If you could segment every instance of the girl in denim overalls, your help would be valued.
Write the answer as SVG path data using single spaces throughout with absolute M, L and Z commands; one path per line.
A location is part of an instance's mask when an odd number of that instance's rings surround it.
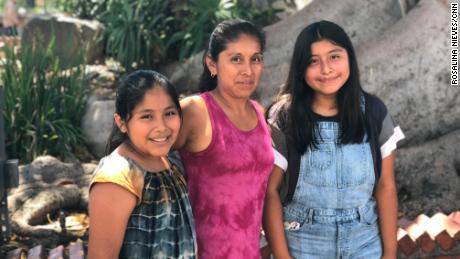
M 396 239 L 397 199 L 393 168 L 396 143 L 405 136 L 394 123 L 382 101 L 376 97 L 364 92 L 360 85 L 357 61 L 350 39 L 341 27 L 331 22 L 321 21 L 309 25 L 301 32 L 296 41 L 288 78 L 277 100 L 267 111 L 268 119 L 272 126 L 272 134 L 275 152 L 275 166 L 269 181 L 264 212 L 264 227 L 269 244 L 276 258 L 396 258 L 397 243 Z

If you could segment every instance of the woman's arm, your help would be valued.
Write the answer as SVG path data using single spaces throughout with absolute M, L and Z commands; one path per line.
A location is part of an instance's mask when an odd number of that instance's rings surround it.
M 291 258 L 289 254 L 288 249 L 287 243 L 284 231 L 283 220 L 282 206 L 281 201 L 279 194 L 279 189 L 281 185 L 284 175 L 284 171 L 275 165 L 269 179 L 265 200 L 263 216 L 263 225 L 267 240 L 272 251 L 272 252 L 276 259 L 287 258 Z
M 382 170 L 376 191 L 375 196 L 377 203 L 380 227 L 383 244 L 383 258 L 396 258 L 397 248 L 397 213 L 398 209 L 397 194 L 394 172 L 395 150 L 393 153 L 382 160 Z
M 200 96 L 190 96 L 180 101 L 182 112 L 182 123 L 178 138 L 173 146 L 174 151 L 175 150 L 184 148 L 191 152 L 198 152 L 205 149 L 211 141 L 212 129 L 205 102 Z
M 90 259 L 105 259 L 118 258 L 129 218 L 136 204 L 137 199 L 135 195 L 118 185 L 111 183 L 96 183 L 91 189 L 89 197 L 89 206 L 90 222 L 88 255 Z

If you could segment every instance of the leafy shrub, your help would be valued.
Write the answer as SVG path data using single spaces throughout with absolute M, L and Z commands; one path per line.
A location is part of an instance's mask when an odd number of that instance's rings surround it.
M 212 30 L 218 23 L 226 19 L 239 18 L 250 20 L 261 26 L 267 25 L 276 21 L 276 14 L 282 10 L 271 8 L 263 11 L 253 7 L 250 0 L 139 0 L 71 0 L 67 1 L 61 0 L 54 0 L 60 3 L 61 8 L 66 11 L 70 11 L 84 19 L 92 18 L 101 21 L 105 26 L 103 37 L 106 53 L 120 62 L 127 72 L 140 68 L 154 68 L 165 61 L 182 60 L 189 57 L 203 49 Z M 269 4 L 275 0 L 268 0 Z
M 183 18 L 177 20 L 178 25 L 175 26 L 182 29 L 176 30 L 172 36 L 168 39 L 167 46 L 169 47 L 178 42 L 178 59 L 181 60 L 189 57 L 203 49 L 208 38 L 214 27 L 223 20 L 240 18 L 250 20 L 259 25 L 264 26 L 277 20 L 275 14 L 283 10 L 271 8 L 263 11 L 253 8 L 248 1 L 228 0 L 190 0 L 175 8 L 175 13 L 180 13 Z
M 184 4 L 177 6 L 173 11 L 183 17 L 176 21 L 176 27 L 181 28 L 172 34 L 167 43 L 168 48 L 174 44 L 177 44 L 178 52 L 178 59 L 181 60 L 188 57 L 204 48 L 204 45 L 210 33 L 216 24 L 223 20 L 232 18 L 231 8 L 232 6 L 229 1 L 211 0 L 190 0 Z
M 110 3 L 107 10 L 101 15 L 101 21 L 107 26 L 103 33 L 106 40 L 106 53 L 116 58 L 128 72 L 138 68 L 151 67 L 165 57 L 164 36 L 164 32 L 169 20 L 165 13 L 167 13 L 168 5 L 168 1 L 154 1 L 142 0 L 138 1 L 128 0 L 115 0 Z
M 6 137 L 6 149 L 10 157 L 18 157 L 24 162 L 28 162 L 40 155 L 49 154 L 63 158 L 71 152 L 72 148 L 83 143 L 83 139 L 79 125 L 84 112 L 86 100 L 89 93 L 87 82 L 84 76 L 84 66 L 80 54 L 74 61 L 70 69 L 63 70 L 58 57 L 54 53 L 54 39 L 46 49 L 34 49 L 28 46 L 22 46 L 21 52 L 17 57 L 12 49 L 5 48 L 6 58 L 2 62 L 2 69 L 1 78 L 3 82 L 5 97 L 5 109 L 4 113 Z
M 56 6 L 62 10 L 66 12 L 70 12 L 83 19 L 100 19 L 101 14 L 105 11 L 110 4 L 111 0 L 83 0 L 85 1 L 77 0 L 56 0 Z

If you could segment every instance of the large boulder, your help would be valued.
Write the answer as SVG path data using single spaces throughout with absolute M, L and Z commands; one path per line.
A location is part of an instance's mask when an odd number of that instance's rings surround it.
M 67 163 L 62 162 L 55 158 L 50 156 L 43 156 L 35 159 L 32 163 L 25 165 L 19 167 L 19 179 L 20 185 L 15 189 L 11 190 L 8 196 L 8 207 L 11 223 L 12 232 L 19 236 L 25 236 L 33 240 L 38 239 L 40 243 L 44 245 L 51 244 L 57 245 L 61 242 L 68 242 L 77 238 L 81 238 L 83 233 L 69 229 L 65 231 L 50 224 L 50 218 L 55 216 L 60 212 L 69 215 L 76 212 L 87 212 L 89 183 L 93 172 L 97 165 L 93 164 Z
M 81 177 L 84 173 L 84 171 L 80 164 L 68 163 L 62 162 L 55 158 L 51 156 L 42 156 L 37 158 L 31 163 L 26 165 L 20 166 L 19 171 L 19 185 L 29 184 L 41 182 L 48 184 L 56 184 L 60 182 Z
M 450 64 L 449 9 L 447 0 L 434 1 L 430 0 L 422 0 L 400 21 L 377 37 L 372 38 L 358 47 L 358 60 L 360 65 L 361 79 L 364 88 L 371 92 L 376 94 L 384 100 L 390 111 L 405 132 L 407 144 L 420 143 L 430 139 L 460 128 L 460 89 L 450 86 L 449 80 Z
M 34 44 L 36 46 L 47 46 L 54 34 L 56 47 L 55 52 L 60 58 L 63 64 L 70 64 L 77 54 L 82 51 L 87 62 L 90 64 L 102 59 L 104 47 L 102 42 L 99 39 L 103 28 L 102 24 L 97 21 L 82 20 L 65 16 L 61 14 L 44 14 L 40 15 L 36 15 L 30 18 L 25 25 L 22 36 L 22 45 Z
M 81 122 L 81 128 L 89 151 L 98 158 L 100 158 L 105 155 L 105 149 L 107 141 L 113 125 L 113 116 L 115 109 L 116 87 L 123 70 L 117 63 L 109 62 L 103 65 L 86 65 L 85 74 L 90 81 L 91 88 L 94 90 L 93 95 L 89 98 L 84 115 Z
M 396 176 L 398 191 L 400 210 L 409 218 L 414 218 L 419 214 L 423 213 L 427 215 L 432 215 L 437 212 L 449 213 L 460 209 L 460 144 L 460 129 L 446 135 L 419 145 L 400 149 L 397 156 L 396 167 L 397 172 Z
M 88 147 L 90 152 L 97 157 L 100 158 L 105 155 L 105 149 L 108 138 L 113 125 L 113 114 L 115 110 L 115 100 L 111 99 L 99 99 L 94 95 L 88 102 L 85 114 L 82 120 L 81 127 Z

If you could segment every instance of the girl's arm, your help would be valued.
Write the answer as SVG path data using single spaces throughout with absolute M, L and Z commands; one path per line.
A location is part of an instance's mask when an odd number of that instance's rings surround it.
M 393 153 L 382 160 L 382 171 L 376 190 L 375 196 L 378 208 L 379 220 L 383 244 L 383 258 L 396 258 L 397 248 L 397 212 L 398 210 L 397 193 L 394 174 L 394 170 L 395 150 Z
M 137 200 L 136 196 L 127 190 L 120 186 L 112 183 L 98 183 L 91 187 L 89 198 L 89 206 L 90 222 L 88 255 L 90 259 L 105 259 L 118 258 L 129 218 L 136 204 Z
M 276 259 L 287 258 L 291 258 L 289 254 L 288 249 L 287 243 L 284 231 L 283 220 L 282 206 L 281 201 L 279 194 L 279 189 L 281 185 L 284 175 L 284 171 L 275 165 L 269 179 L 265 201 L 263 216 L 263 223 L 264 229 L 268 242 L 273 254 Z

